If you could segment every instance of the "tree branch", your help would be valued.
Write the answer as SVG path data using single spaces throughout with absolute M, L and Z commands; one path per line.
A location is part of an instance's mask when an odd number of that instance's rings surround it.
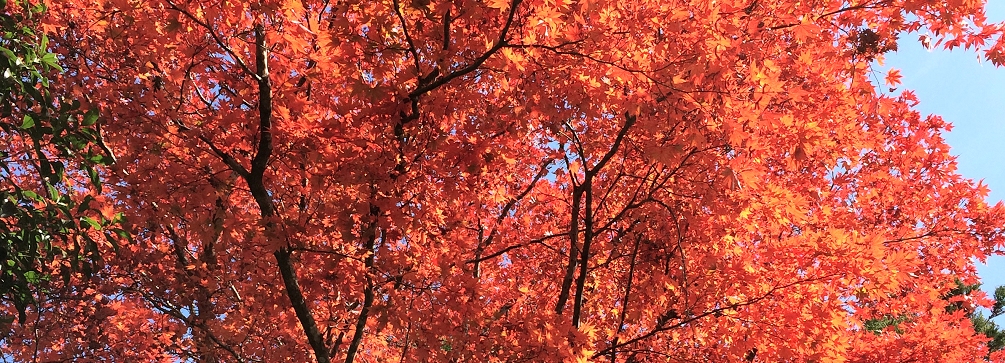
M 425 85 L 419 85 L 416 89 L 409 93 L 408 98 L 415 99 L 449 82 L 454 79 L 467 74 L 477 69 L 489 58 L 508 44 L 507 39 L 508 33 L 514 20 L 517 9 L 522 0 L 512 0 L 509 13 L 506 21 L 495 44 L 487 51 L 466 66 L 455 71 L 433 80 Z
M 527 196 L 533 189 L 539 180 L 543 178 L 548 173 L 548 167 L 551 163 L 551 159 L 542 164 L 537 176 L 536 174 L 527 187 L 519 194 L 508 201 L 504 206 L 502 210 L 495 220 L 496 225 L 484 241 L 479 240 L 479 244 L 476 249 L 475 257 L 470 261 L 474 261 L 474 277 L 479 277 L 480 265 L 482 258 L 481 256 L 485 248 L 489 246 L 496 235 L 500 224 L 515 206 L 515 204 Z
M 268 62 L 268 48 L 264 26 L 258 23 L 255 27 L 256 58 L 257 76 L 259 91 L 259 141 L 255 156 L 252 161 L 251 170 L 243 175 L 265 221 L 266 233 L 272 235 L 278 227 L 272 219 L 276 216 L 274 201 L 264 184 L 264 174 L 269 163 L 273 147 L 271 128 L 272 112 L 272 92 L 269 75 Z M 318 363 L 330 363 L 329 351 L 302 291 L 291 258 L 292 250 L 285 247 L 273 252 L 289 299 L 312 348 Z
M 215 31 L 210 24 L 197 18 L 187 10 L 181 8 L 169 0 L 167 3 L 171 9 L 179 12 L 189 19 L 207 30 L 207 31 L 218 45 L 230 56 L 233 58 L 235 63 L 248 75 L 258 80 L 256 72 L 252 71 L 247 65 L 222 39 Z
M 711 315 L 719 314 L 725 311 L 738 309 L 739 308 L 752 305 L 771 297 L 776 292 L 783 289 L 803 283 L 824 280 L 838 275 L 832 274 L 821 277 L 797 280 L 783 285 L 775 286 L 762 295 L 742 302 L 731 304 L 717 308 L 708 310 L 700 314 L 694 315 L 685 319 L 681 319 L 675 324 L 667 325 L 671 320 L 676 319 L 677 314 L 675 310 L 670 310 L 660 316 L 655 327 L 646 333 L 618 344 L 612 345 L 595 353 L 592 357 L 593 360 L 610 354 L 618 349 L 644 340 L 663 332 L 678 328 Z
M 377 218 L 380 213 L 378 206 L 370 205 L 370 217 L 373 219 L 367 228 L 365 250 L 366 255 L 365 262 L 366 271 L 365 278 L 364 302 L 357 320 L 353 337 L 348 348 L 345 363 L 353 363 L 361 343 L 365 328 L 374 299 L 374 285 L 372 276 L 374 267 L 375 253 L 374 249 L 377 235 Z
M 624 125 L 618 133 L 613 145 L 591 170 L 585 164 L 585 154 L 582 158 L 584 163 L 584 181 L 580 190 L 585 196 L 584 237 L 579 264 L 580 268 L 574 300 L 574 307 L 572 319 L 573 326 L 578 328 L 581 320 L 586 279 L 589 271 L 590 248 L 595 235 L 594 224 L 592 180 L 616 154 L 630 129 L 636 122 L 638 116 L 625 113 L 626 120 Z M 575 214 L 574 219 L 579 217 Z

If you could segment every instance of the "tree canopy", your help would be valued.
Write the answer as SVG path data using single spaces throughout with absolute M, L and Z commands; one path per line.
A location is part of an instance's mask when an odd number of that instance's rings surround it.
M 986 338 L 943 298 L 957 284 L 977 281 L 973 263 L 1001 249 L 1005 206 L 986 204 L 987 187 L 960 176 L 941 133 L 951 126 L 939 117 L 919 115 L 913 93 L 897 90 L 899 73 L 876 74 L 871 65 L 911 36 L 931 46 L 977 50 L 997 65 L 1002 62 L 1002 25 L 986 23 L 982 0 L 765 1 L 761 0 L 483 0 L 256 0 L 63 0 L 50 2 L 41 26 L 63 69 L 54 86 L 100 113 L 101 139 L 117 161 L 100 171 L 105 193 L 95 200 L 107 221 L 119 210 L 132 240 L 93 238 L 104 267 L 92 275 L 50 282 L 24 324 L 14 324 L 0 350 L 14 360 L 421 362 L 904 361 L 927 362 L 969 361 L 987 358 Z M 875 335 L 867 321 L 912 314 L 899 331 Z
M 36 30 L 45 9 L 44 5 L 18 0 L 0 1 L 0 34 L 0 135 L 3 139 L 0 149 L 0 294 L 8 308 L 12 306 L 23 324 L 27 307 L 35 302 L 36 290 L 43 281 L 59 276 L 68 281 L 74 272 L 89 275 L 99 257 L 96 244 L 88 230 L 109 226 L 111 221 L 102 218 L 90 204 L 94 199 L 93 191 L 100 192 L 100 180 L 96 166 L 107 164 L 110 160 L 100 147 L 100 134 L 95 122 L 98 116 L 96 109 L 82 110 L 80 102 L 49 92 L 51 73 L 61 70 L 56 55 L 48 51 L 48 38 Z M 0 324 L 5 330 L 14 319 L 13 315 L 0 314 Z M 73 183 L 75 173 L 85 176 L 83 183 Z

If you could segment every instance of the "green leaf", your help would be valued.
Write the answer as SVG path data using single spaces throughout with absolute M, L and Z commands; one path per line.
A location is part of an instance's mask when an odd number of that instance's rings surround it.
M 35 192 L 27 190 L 22 190 L 22 194 L 24 197 L 33 201 L 41 201 L 41 199 Z
M 111 163 L 111 158 L 109 158 L 103 155 L 99 154 L 96 154 L 88 156 L 88 160 L 94 163 L 102 165 L 110 165 Z
M 123 229 L 119 228 L 120 229 L 114 229 L 113 232 L 120 238 L 127 241 L 132 241 L 131 234 L 127 231 Z
M 92 218 L 86 216 L 82 216 L 84 217 L 81 217 L 81 221 L 85 223 L 91 227 L 97 230 L 101 230 L 101 224 L 96 220 Z M 82 229 L 84 226 L 84 224 L 81 224 Z
M 31 284 L 35 284 L 41 281 L 40 275 L 34 271 L 26 271 L 24 274 L 25 279 Z
M 49 67 L 57 70 L 60 72 L 64 71 L 58 63 L 57 56 L 53 53 L 47 53 L 41 57 L 42 63 Z
M 93 166 L 85 164 L 85 168 L 89 176 L 90 180 L 92 184 L 95 188 L 97 193 L 101 193 L 102 186 L 101 184 L 100 177 L 97 171 Z
M 91 195 L 86 195 L 82 201 L 81 201 L 77 207 L 77 213 L 80 214 L 90 209 L 90 203 L 96 199 Z
M 119 245 L 117 240 L 113 234 L 105 234 L 106 239 L 112 246 L 114 251 L 117 252 L 120 250 L 120 245 Z M 118 234 L 118 231 L 116 231 L 116 234 Z
M 97 109 L 89 109 L 85 114 L 83 118 L 82 125 L 86 126 L 90 126 L 94 125 L 97 121 L 99 116 Z
M 64 178 L 65 174 L 65 166 L 61 161 L 57 160 L 55 161 L 51 161 L 50 164 L 53 170 L 52 176 L 56 179 L 52 182 L 62 182 Z
M 0 52 L 1 52 L 13 63 L 18 60 L 18 59 L 14 52 L 9 49 L 5 47 L 0 47 Z
M 39 90 L 32 86 L 26 86 L 28 87 L 24 87 L 24 91 L 30 95 L 36 102 L 43 104 L 45 104 L 45 99 L 42 94 Z
M 54 178 L 52 167 L 50 162 L 44 153 L 37 152 L 38 158 L 38 170 L 40 174 L 43 178 Z
M 29 115 L 25 115 L 21 126 L 20 127 L 21 130 L 28 129 L 34 127 L 35 123 L 34 119 Z

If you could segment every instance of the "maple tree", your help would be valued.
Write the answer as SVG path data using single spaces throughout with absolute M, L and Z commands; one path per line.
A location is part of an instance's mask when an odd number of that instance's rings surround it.
M 104 214 L 122 210 L 133 241 L 98 244 L 106 268 L 64 286 L 54 280 L 26 323 L 12 327 L 1 350 L 17 360 L 210 361 L 612 361 L 885 361 L 898 358 L 937 362 L 982 359 L 988 351 L 962 311 L 950 312 L 943 297 L 959 279 L 974 283 L 973 258 L 983 259 L 1002 245 L 1003 207 L 985 204 L 986 187 L 959 176 L 941 134 L 950 125 L 936 116 L 921 117 L 912 92 L 878 91 L 871 66 L 906 33 L 921 32 L 927 45 L 981 50 L 995 64 L 1002 62 L 1001 25 L 986 23 L 982 1 L 877 0 L 812 2 L 741 0 L 709 1 L 384 0 L 380 1 L 274 0 L 243 2 L 195 0 L 46 1 L 51 10 L 43 24 L 66 71 L 58 78 L 62 90 L 101 110 L 104 139 L 118 161 L 101 172 L 111 182 L 99 201 Z M 865 325 L 869 320 L 911 313 L 913 318 L 903 333 L 874 335 Z M 890 71 L 885 82 L 895 88 L 900 75 Z

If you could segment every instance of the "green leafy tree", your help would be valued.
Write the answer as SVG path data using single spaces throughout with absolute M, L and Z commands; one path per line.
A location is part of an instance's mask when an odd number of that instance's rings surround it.
M 47 51 L 48 37 L 36 31 L 37 20 L 46 10 L 43 4 L 22 0 L 0 0 L 0 113 L 0 177 L 0 295 L 8 307 L 13 304 L 22 322 L 38 288 L 43 288 L 45 282 L 58 274 L 69 280 L 69 271 L 82 271 L 89 275 L 100 261 L 97 252 L 92 229 L 121 234 L 121 230 L 105 229 L 114 222 L 100 217 L 91 206 L 96 197 L 92 193 L 100 193 L 100 176 L 96 166 L 111 162 L 101 146 L 97 109 L 83 110 L 79 101 L 67 101 L 50 92 L 51 75 L 62 71 L 56 55 Z M 0 316 L 0 324 L 11 324 L 14 316 Z M 77 179 L 90 180 L 82 183 L 70 182 Z
M 987 344 L 990 352 L 1000 351 L 1005 349 L 1005 331 L 992 319 L 1005 314 L 1005 286 L 999 286 L 995 290 L 993 295 L 994 301 L 988 316 L 984 316 L 984 312 L 967 307 L 965 303 L 961 301 L 954 302 L 947 308 L 953 310 L 966 309 L 968 318 L 970 319 L 976 332 L 984 335 L 990 339 Z M 973 292 L 980 289 L 981 284 L 966 285 L 959 281 L 959 286 L 951 291 L 946 298 L 951 300 L 958 296 L 968 296 Z
M 993 295 L 994 301 L 988 316 L 974 306 L 969 297 L 976 291 L 980 291 L 981 284 L 967 284 L 957 279 L 957 286 L 944 295 L 943 299 L 951 303 L 946 307 L 947 312 L 965 311 L 967 317 L 971 322 L 976 332 L 985 336 L 989 339 L 987 343 L 989 354 L 1005 349 L 1005 330 L 992 320 L 1005 314 L 1005 286 L 1000 286 L 996 288 Z M 897 316 L 889 315 L 868 320 L 864 322 L 864 328 L 879 335 L 885 330 L 889 329 L 897 333 L 902 333 L 901 324 L 910 321 L 915 317 L 911 314 L 904 314 Z

